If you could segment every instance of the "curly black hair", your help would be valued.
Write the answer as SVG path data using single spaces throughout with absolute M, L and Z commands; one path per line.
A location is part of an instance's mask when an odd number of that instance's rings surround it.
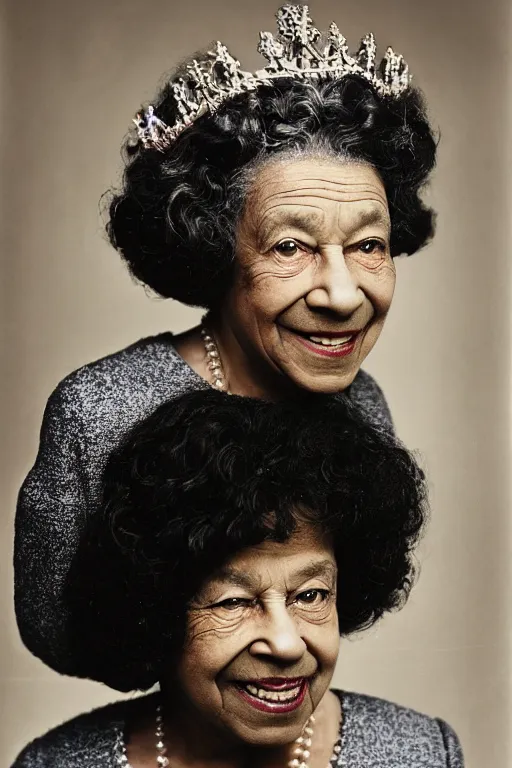
M 412 554 L 428 515 L 425 477 L 410 453 L 392 437 L 373 430 L 347 401 L 319 397 L 292 404 L 273 404 L 207 390 L 191 393 L 164 405 L 133 430 L 105 467 L 103 512 L 92 517 L 73 564 L 65 591 L 70 611 L 70 636 L 78 663 L 78 676 L 89 677 L 121 691 L 151 688 L 182 648 L 188 605 L 206 579 L 236 553 L 266 540 L 287 541 L 300 521 L 310 523 L 332 539 L 339 573 L 338 606 L 340 634 L 347 635 L 370 626 L 387 611 L 401 607 L 410 592 L 415 572 Z
M 331 82 L 311 83 L 284 78 L 226 101 L 216 113 L 202 115 L 165 152 L 126 145 L 129 157 L 122 190 L 110 199 L 107 230 L 111 243 L 121 254 L 133 276 L 162 296 L 214 310 L 219 305 L 229 287 L 236 246 L 236 229 L 243 208 L 251 172 L 280 153 L 297 152 L 348 158 L 369 163 L 378 171 L 387 193 L 391 222 L 391 255 L 412 254 L 425 245 L 434 232 L 434 212 L 423 205 L 419 194 L 435 164 L 436 144 L 419 90 L 408 88 L 400 97 L 381 96 L 366 79 L 355 75 Z M 179 117 L 169 81 L 154 103 L 158 117 L 171 126 Z

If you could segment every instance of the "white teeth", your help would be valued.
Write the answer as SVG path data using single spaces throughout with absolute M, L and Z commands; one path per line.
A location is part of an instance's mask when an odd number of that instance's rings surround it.
M 257 698 L 269 701 L 280 702 L 284 702 L 292 700 L 296 698 L 300 692 L 301 688 L 300 686 L 284 691 L 268 691 L 262 688 L 259 688 L 251 684 L 247 684 L 245 687 L 247 691 Z
M 352 340 L 353 334 L 348 336 L 334 338 L 328 337 L 313 336 L 309 336 L 309 339 L 314 342 L 321 344 L 325 346 L 340 346 Z

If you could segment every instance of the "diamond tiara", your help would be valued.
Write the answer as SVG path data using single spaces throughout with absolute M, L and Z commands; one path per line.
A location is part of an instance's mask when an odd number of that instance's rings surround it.
M 133 119 L 137 129 L 138 140 L 144 148 L 154 148 L 163 152 L 189 125 L 206 112 L 213 113 L 227 100 L 241 93 L 253 90 L 278 78 L 292 78 L 302 80 L 338 80 L 348 75 L 357 75 L 366 79 L 383 96 L 397 97 L 410 86 L 409 68 L 402 56 L 389 47 L 380 63 L 376 60 L 377 48 L 373 34 L 369 33 L 362 39 L 358 53 L 351 56 L 345 39 L 335 23 L 331 23 L 327 35 L 323 36 L 315 26 L 306 5 L 284 5 L 276 13 L 278 35 L 261 31 L 258 51 L 269 61 L 266 67 L 253 73 L 243 72 L 238 61 L 232 57 L 225 45 L 217 41 L 214 49 L 199 60 L 195 59 L 186 65 L 186 72 L 170 84 L 176 103 L 179 116 L 173 126 L 167 126 L 155 113 L 152 105 Z

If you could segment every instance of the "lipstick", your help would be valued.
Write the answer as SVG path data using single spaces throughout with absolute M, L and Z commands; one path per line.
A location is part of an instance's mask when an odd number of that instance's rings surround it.
M 354 332 L 332 333 L 319 333 L 304 335 L 297 333 L 295 335 L 299 343 L 315 354 L 322 356 L 334 358 L 341 358 L 350 355 L 354 350 L 360 331 L 352 331 Z M 327 343 L 322 343 L 321 339 L 325 339 Z
M 308 687 L 308 680 L 304 678 L 264 678 L 236 684 L 236 688 L 242 699 L 256 709 L 266 713 L 275 714 L 292 712 L 301 706 L 305 698 Z

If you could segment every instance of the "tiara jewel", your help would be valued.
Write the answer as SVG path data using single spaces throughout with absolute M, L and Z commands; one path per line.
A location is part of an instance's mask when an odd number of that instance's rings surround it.
M 335 23 L 331 23 L 327 34 L 323 36 L 314 25 L 307 5 L 284 5 L 276 12 L 278 35 L 261 31 L 258 50 L 268 61 L 268 65 L 252 74 L 242 70 L 238 61 L 232 57 L 225 45 L 217 41 L 214 49 L 199 60 L 195 59 L 186 65 L 185 73 L 170 83 L 179 116 L 173 126 L 168 126 L 156 115 L 151 105 L 134 119 L 139 142 L 146 148 L 154 148 L 162 151 L 202 114 L 215 112 L 225 101 L 241 93 L 252 90 L 277 78 L 289 78 L 311 80 L 337 80 L 349 75 L 358 75 L 370 82 L 380 95 L 397 97 L 410 86 L 410 77 L 408 67 L 402 56 L 388 47 L 380 64 L 376 61 L 377 49 L 373 34 L 366 34 L 356 55 L 350 55 L 346 40 Z

